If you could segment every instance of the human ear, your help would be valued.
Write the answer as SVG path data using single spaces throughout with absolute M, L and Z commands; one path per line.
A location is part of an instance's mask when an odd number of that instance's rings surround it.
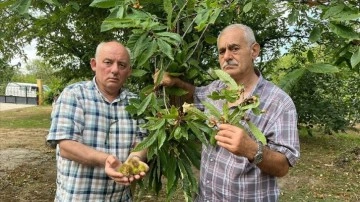
M 90 63 L 90 65 L 93 71 L 95 72 L 96 70 L 96 59 L 95 58 L 91 58 Z
M 260 52 L 260 45 L 258 43 L 254 43 L 251 47 L 251 55 L 254 61 L 256 58 L 257 58 Z

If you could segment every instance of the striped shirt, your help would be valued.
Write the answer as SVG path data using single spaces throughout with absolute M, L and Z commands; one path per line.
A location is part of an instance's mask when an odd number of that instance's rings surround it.
M 91 81 L 88 81 L 76 83 L 65 88 L 57 100 L 52 112 L 52 121 L 47 140 L 60 140 L 67 139 L 76 141 L 100 151 L 114 155 L 122 161 L 125 161 L 134 145 L 143 139 L 145 131 L 140 130 L 139 125 L 144 123 L 140 120 L 133 119 L 125 109 L 131 98 L 136 98 L 136 95 L 124 89 L 117 98 L 113 102 L 109 103 L 105 97 L 101 94 L 96 85 L 95 78 Z M 131 197 L 130 187 L 121 185 L 115 182 L 107 176 L 103 167 L 90 167 L 62 157 L 61 158 L 58 145 L 56 150 L 57 168 L 57 178 L 56 182 L 57 186 L 55 201 L 131 201 Z
M 218 146 L 215 147 L 203 145 L 202 151 L 199 188 L 199 193 L 195 201 L 214 201 L 218 202 L 243 201 L 269 202 L 278 201 L 279 194 L 279 190 L 276 177 L 264 173 L 255 165 L 249 162 L 247 158 L 235 155 L 223 148 Z M 267 111 L 260 115 L 254 115 L 251 111 L 247 111 L 247 115 L 250 119 L 265 135 L 270 149 L 283 153 L 287 158 L 292 167 L 300 157 L 300 148 L 297 130 L 297 116 L 296 109 L 292 100 L 286 93 L 265 79 L 260 74 L 258 82 L 251 95 L 258 95 L 260 98 L 260 109 Z M 215 101 L 206 97 L 214 91 L 218 91 L 224 88 L 225 84 L 220 81 L 215 81 L 208 85 L 201 87 L 196 87 L 194 97 L 196 106 L 203 110 L 204 108 L 200 101 L 206 101 L 212 103 L 221 111 L 224 101 Z M 251 134 L 246 123 L 242 123 L 250 134 Z

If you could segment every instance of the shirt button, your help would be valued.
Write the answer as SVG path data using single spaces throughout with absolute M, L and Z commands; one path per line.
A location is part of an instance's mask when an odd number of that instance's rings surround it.
M 208 180 L 205 182 L 208 184 L 211 182 Z
M 210 158 L 210 162 L 213 162 L 215 160 L 212 158 Z

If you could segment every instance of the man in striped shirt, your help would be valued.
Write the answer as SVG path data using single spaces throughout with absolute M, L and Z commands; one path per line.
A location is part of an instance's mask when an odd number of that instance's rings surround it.
M 131 201 L 132 196 L 129 184 L 135 180 L 143 179 L 145 172 L 135 175 L 125 176 L 117 171 L 120 165 L 129 158 L 137 158 L 142 161 L 146 161 L 146 151 L 130 152 L 144 137 L 145 132 L 140 129 L 141 120 L 134 119 L 125 109 L 131 99 L 137 97 L 122 86 L 131 74 L 130 54 L 126 47 L 115 41 L 100 43 L 96 50 L 95 58 L 91 59 L 91 67 L 95 74 L 94 78 L 90 81 L 79 82 L 66 87 L 56 101 L 53 109 L 51 126 L 47 140 L 57 142 L 56 154 L 57 164 L 57 187 L 55 201 Z
M 300 156 L 300 148 L 297 127 L 297 116 L 296 109 L 292 100 L 286 93 L 276 86 L 263 78 L 261 74 L 254 66 L 254 62 L 260 51 L 260 46 L 256 41 L 252 29 L 242 24 L 234 24 L 224 28 L 218 37 L 217 43 L 219 54 L 219 62 L 222 70 L 228 73 L 237 83 L 245 86 L 244 92 L 240 99 L 229 105 L 233 107 L 239 105 L 247 98 L 257 94 L 260 98 L 260 108 L 267 112 L 257 116 L 248 110 L 247 116 L 262 132 L 266 136 L 267 146 L 257 141 L 251 133 L 246 123 L 242 123 L 245 127 L 244 129 L 228 124 L 220 124 L 218 133 L 215 137 L 217 143 L 216 147 L 209 145 L 203 145 L 201 160 L 199 192 L 195 201 L 215 201 L 219 202 L 230 201 L 265 201 L 270 202 L 279 200 L 279 190 L 276 178 L 284 176 L 288 173 L 289 167 L 294 166 Z M 213 92 L 226 88 L 226 84 L 217 80 L 204 87 L 196 87 L 177 78 L 165 73 L 160 85 L 169 86 L 175 86 L 188 90 L 187 100 L 193 100 L 198 108 L 206 110 L 200 102 L 207 101 L 214 105 L 221 111 L 223 100 L 213 100 L 207 97 Z

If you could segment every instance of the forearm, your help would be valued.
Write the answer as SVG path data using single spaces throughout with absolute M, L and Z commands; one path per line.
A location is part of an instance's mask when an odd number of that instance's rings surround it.
M 89 166 L 94 166 L 103 167 L 105 164 L 106 159 L 109 155 L 109 154 L 102 152 L 96 150 L 78 142 L 71 140 L 62 140 L 59 142 L 60 152 L 60 156 L 79 163 L 82 164 Z
M 178 78 L 175 78 L 174 82 L 174 86 L 178 87 L 188 92 L 184 97 L 185 97 L 185 101 L 188 103 L 193 103 L 194 100 L 193 97 L 195 90 L 195 86 L 189 83 L 185 82 Z
M 257 165 L 262 171 L 262 172 L 278 177 L 282 177 L 286 175 L 289 169 L 289 164 L 285 155 L 279 152 L 271 150 L 271 149 L 265 146 L 263 152 L 263 160 Z
M 146 149 L 139 151 L 135 152 L 131 152 L 128 158 L 129 159 L 132 157 L 138 157 L 139 159 L 140 160 L 144 162 L 148 161 L 147 160 L 147 149 Z

